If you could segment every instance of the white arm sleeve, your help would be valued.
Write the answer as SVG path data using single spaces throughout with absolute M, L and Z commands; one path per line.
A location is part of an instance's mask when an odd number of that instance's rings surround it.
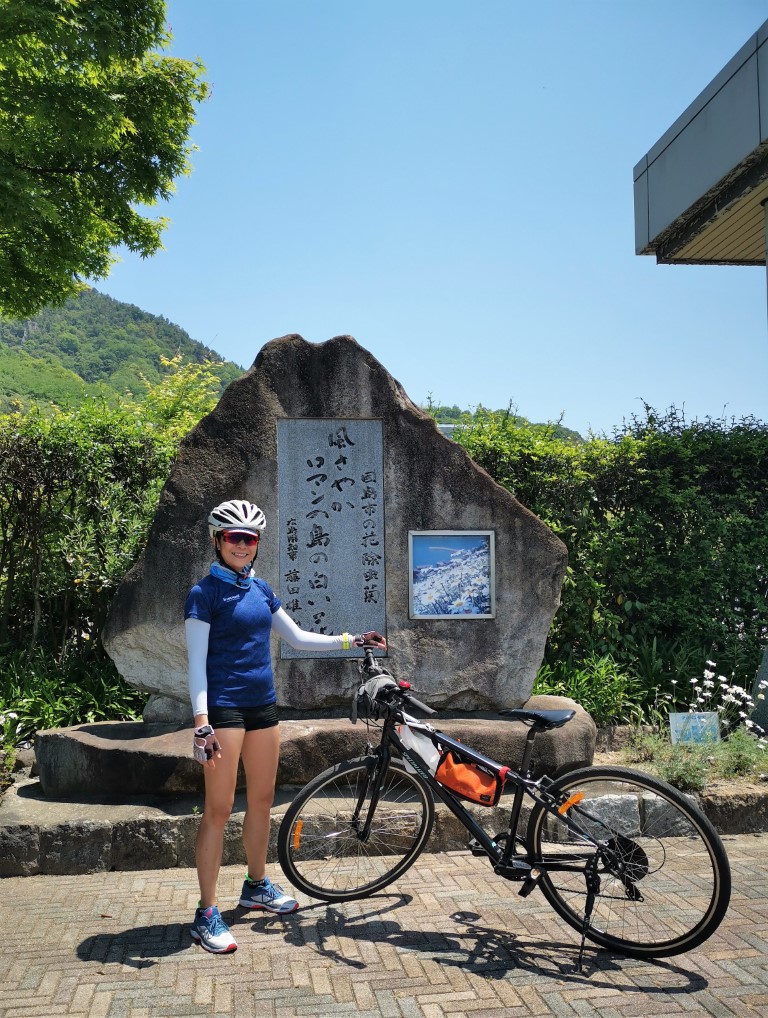
M 327 635 L 308 632 L 301 629 L 281 607 L 272 617 L 273 629 L 277 635 L 295 649 L 300 650 L 308 650 L 329 651 L 343 649 L 342 635 Z
M 207 714 L 208 710 L 207 699 L 207 659 L 210 624 L 193 618 L 187 618 L 185 622 L 185 632 L 188 655 L 188 676 L 190 697 L 194 715 Z

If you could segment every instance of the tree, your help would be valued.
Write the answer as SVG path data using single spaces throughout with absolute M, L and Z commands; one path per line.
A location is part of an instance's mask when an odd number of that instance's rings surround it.
M 120 243 L 147 258 L 159 249 L 166 218 L 151 219 L 136 211 L 136 204 L 150 207 L 171 195 L 176 177 L 190 172 L 189 130 L 194 121 L 195 104 L 208 95 L 202 64 L 161 55 L 171 38 L 165 27 L 165 0 L 0 0 L 0 312 L 10 317 L 29 317 L 47 304 L 60 303 L 83 288 L 83 279 L 105 278 L 115 258 L 110 251 Z

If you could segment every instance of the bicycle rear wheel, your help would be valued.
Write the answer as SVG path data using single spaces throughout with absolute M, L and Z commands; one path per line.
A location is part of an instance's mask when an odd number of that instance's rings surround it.
M 535 805 L 527 829 L 527 848 L 534 860 L 544 859 L 539 884 L 545 897 L 559 915 L 576 930 L 582 931 L 587 896 L 586 861 L 593 859 L 598 886 L 587 937 L 602 946 L 633 957 L 665 957 L 688 951 L 705 941 L 718 927 L 727 910 L 731 890 L 730 867 L 721 839 L 710 822 L 683 794 L 659 779 L 623 768 L 595 767 L 573 772 L 556 781 L 549 791 L 563 803 L 574 796 L 567 815 L 601 843 L 598 850 L 570 831 L 564 819 Z M 569 858 L 574 861 L 573 869 L 557 870 L 556 865 L 566 865 Z
M 301 790 L 285 814 L 278 833 L 278 855 L 283 871 L 296 887 L 312 897 L 330 901 L 340 901 L 365 897 L 389 885 L 411 866 L 423 849 L 431 831 L 434 818 L 434 802 L 430 791 L 417 777 L 406 771 L 400 762 L 392 760 L 384 773 L 380 771 L 380 759 L 374 755 L 343 762 L 321 773 Z M 371 802 L 377 788 L 378 798 L 371 812 Z

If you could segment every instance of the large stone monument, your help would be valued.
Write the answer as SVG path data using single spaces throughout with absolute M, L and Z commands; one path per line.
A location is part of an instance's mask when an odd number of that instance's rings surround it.
M 424 700 L 436 707 L 472 711 L 518 706 L 528 699 L 560 592 L 566 559 L 565 547 L 544 524 L 477 466 L 460 446 L 442 436 L 431 418 L 410 401 L 402 388 L 371 355 L 348 336 L 313 345 L 294 335 L 272 341 L 261 350 L 252 368 L 227 388 L 218 405 L 186 438 L 162 495 L 144 554 L 118 590 L 105 633 L 105 645 L 128 684 L 158 694 L 153 717 L 189 717 L 183 622 L 183 603 L 190 585 L 206 572 L 212 555 L 205 521 L 211 506 L 235 496 L 259 503 L 268 518 L 256 570 L 274 587 L 287 610 L 303 628 L 332 632 L 378 629 L 388 636 L 390 666 L 397 677 L 410 679 Z M 276 644 L 273 649 L 278 704 L 311 714 L 347 703 L 356 674 L 352 664 L 321 654 L 313 659 Z

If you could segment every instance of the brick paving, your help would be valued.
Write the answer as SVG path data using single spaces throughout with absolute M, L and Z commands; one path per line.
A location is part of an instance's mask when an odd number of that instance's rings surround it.
M 243 867 L 224 867 L 220 882 L 220 902 L 241 946 L 235 954 L 216 958 L 191 943 L 187 928 L 197 897 L 194 870 L 184 869 L 5 878 L 0 918 L 0 1015 L 4 1018 L 47 1018 L 58 1015 L 92 1018 L 168 1018 L 176 1016 L 287 1018 L 354 1015 L 362 1018 L 524 1018 L 547 1015 L 616 1018 L 657 1015 L 767 1016 L 768 1012 L 768 833 L 725 838 L 734 873 L 734 898 L 723 926 L 707 943 L 692 953 L 658 962 L 629 960 L 587 947 L 584 973 L 576 970 L 578 935 L 559 920 L 537 893 L 520 900 L 515 886 L 493 875 L 484 862 L 461 853 L 424 855 L 398 884 L 372 899 L 331 906 L 302 899 L 302 910 L 283 919 L 224 907 L 239 896 Z

